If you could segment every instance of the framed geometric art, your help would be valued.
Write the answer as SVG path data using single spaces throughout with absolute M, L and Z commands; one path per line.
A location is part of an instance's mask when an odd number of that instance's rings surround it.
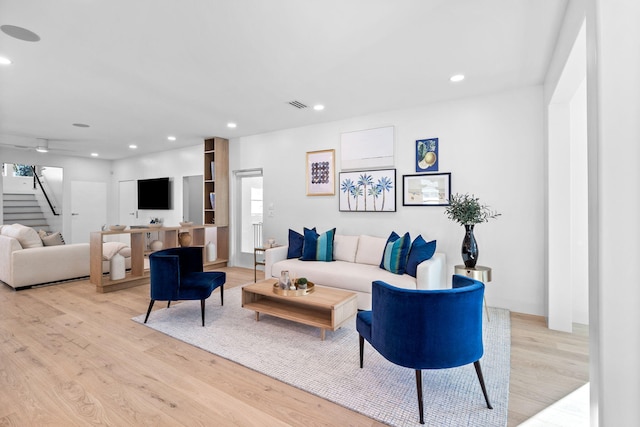
M 335 150 L 325 150 L 309 152 L 306 153 L 306 190 L 307 196 L 322 196 L 335 195 Z
M 339 177 L 340 186 L 339 205 L 339 210 L 347 212 L 396 212 L 396 169 L 387 169 L 385 170 L 375 170 L 344 172 L 340 172 Z
M 403 206 L 448 206 L 451 195 L 451 173 L 435 173 L 433 174 L 407 175 L 403 175 Z

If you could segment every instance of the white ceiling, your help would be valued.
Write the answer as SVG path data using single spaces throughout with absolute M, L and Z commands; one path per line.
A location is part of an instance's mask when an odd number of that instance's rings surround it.
M 50 147 L 83 157 L 97 151 L 102 159 L 115 159 L 201 143 L 205 137 L 216 136 L 231 138 L 330 121 L 542 83 L 568 0 L 173 0 L 0 0 L 0 25 L 22 26 L 41 36 L 38 42 L 21 41 L 0 31 L 0 55 L 10 58 L 14 64 L 0 67 L 0 145 L 37 146 L 39 137 L 48 139 Z M 459 84 L 450 83 L 449 76 L 463 72 L 467 78 Z M 310 107 L 298 110 L 287 103 L 296 100 Z M 316 102 L 327 106 L 319 113 L 311 108 Z M 88 123 L 89 128 L 73 127 L 72 123 Z M 238 123 L 235 130 L 225 126 L 230 121 Z M 177 142 L 166 141 L 167 135 L 176 135 Z M 138 144 L 138 150 L 127 149 L 130 143 Z

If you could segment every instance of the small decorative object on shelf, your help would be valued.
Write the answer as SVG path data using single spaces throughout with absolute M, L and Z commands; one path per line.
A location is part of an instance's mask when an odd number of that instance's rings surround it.
M 211 163 L 210 161 L 211 169 L 211 180 L 214 181 L 215 181 L 215 163 L 213 160 Z
M 193 225 L 193 222 L 191 221 L 182 221 L 178 224 L 183 227 L 187 227 Z
M 450 197 L 450 205 L 446 207 L 445 212 L 448 218 L 457 222 L 465 227 L 465 235 L 463 239 L 461 252 L 464 263 L 467 268 L 474 268 L 477 262 L 479 251 L 475 237 L 473 233 L 474 225 L 484 222 L 502 215 L 499 212 L 493 211 L 486 205 L 481 204 L 478 199 L 473 195 L 463 194 L 455 194 Z
M 151 227 L 162 227 L 163 223 L 162 219 L 156 217 L 152 217 L 149 225 Z
M 163 242 L 159 240 L 153 240 L 149 245 L 149 249 L 153 251 L 158 251 L 162 249 L 163 247 Z
M 188 232 L 180 232 L 182 233 L 178 233 L 178 237 L 179 245 L 182 247 L 187 247 L 191 245 L 192 241 L 192 237 L 190 233 Z
M 217 248 L 215 244 L 210 241 L 209 241 L 206 246 L 206 252 L 207 260 L 208 262 L 212 262 L 216 260 L 217 258 Z
M 211 206 L 211 209 L 215 210 L 216 209 L 215 198 L 215 193 L 212 192 L 209 194 Z

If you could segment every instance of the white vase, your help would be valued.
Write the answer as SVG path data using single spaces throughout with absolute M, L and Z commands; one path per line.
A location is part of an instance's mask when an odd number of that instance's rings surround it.
M 206 256 L 207 262 L 212 262 L 216 260 L 217 258 L 217 249 L 215 244 L 211 242 L 207 242 L 209 243 L 206 246 Z
M 110 259 L 110 280 L 119 280 L 125 278 L 125 258 L 121 254 L 117 253 Z
M 149 246 L 152 251 L 158 251 L 162 249 L 163 247 L 163 242 L 159 240 L 153 240 L 149 245 Z

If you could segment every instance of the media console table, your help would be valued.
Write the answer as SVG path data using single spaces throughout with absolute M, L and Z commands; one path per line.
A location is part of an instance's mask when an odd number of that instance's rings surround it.
M 205 246 L 205 228 L 217 228 L 212 225 L 191 225 L 193 226 L 159 227 L 147 227 L 113 231 L 99 231 L 90 233 L 90 282 L 96 286 L 96 291 L 102 293 L 120 290 L 149 283 L 149 270 L 145 267 L 144 258 L 151 252 L 145 246 L 145 233 L 157 232 L 164 248 L 178 247 L 178 233 L 188 231 L 192 236 L 192 246 Z M 117 280 L 111 280 L 108 274 L 102 274 L 103 242 L 104 236 L 115 235 L 130 234 L 131 250 L 131 269 L 126 274 L 125 278 Z M 206 262 L 206 254 L 203 250 L 203 264 L 205 269 L 225 267 L 228 260 L 219 258 L 211 262 Z M 228 253 L 219 248 L 218 253 Z

